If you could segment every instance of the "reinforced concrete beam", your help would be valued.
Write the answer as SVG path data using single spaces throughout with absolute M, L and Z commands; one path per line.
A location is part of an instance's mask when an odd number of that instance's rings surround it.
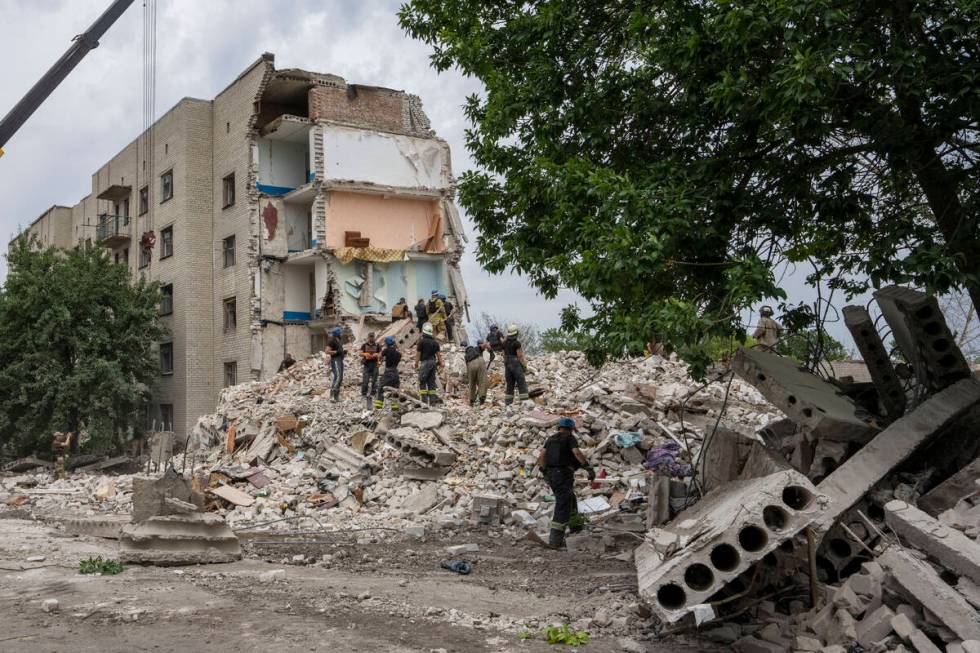
M 907 400 L 903 387 L 894 369 L 887 351 L 867 310 L 859 306 L 845 306 L 843 310 L 844 322 L 850 332 L 867 367 L 878 394 L 881 403 L 890 419 L 895 420 L 905 413 Z
M 965 575 L 975 582 L 980 583 L 980 545 L 960 531 L 942 524 L 914 506 L 899 500 L 894 500 L 885 505 L 885 520 L 889 527 L 902 539 L 909 544 L 927 553 L 958 575 Z

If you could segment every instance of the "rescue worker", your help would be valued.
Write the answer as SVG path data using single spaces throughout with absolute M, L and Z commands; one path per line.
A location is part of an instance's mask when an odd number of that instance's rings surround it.
M 429 319 L 434 331 L 434 337 L 441 339 L 445 339 L 445 321 L 446 317 L 445 308 L 443 302 L 438 294 L 434 292 L 433 297 L 428 306 L 429 315 Z
M 384 405 L 384 389 L 387 387 L 400 388 L 400 380 L 398 368 L 402 355 L 398 349 L 392 336 L 387 336 L 384 341 L 385 347 L 381 353 L 381 357 L 385 364 L 385 369 L 380 382 L 375 400 L 375 408 L 379 410 L 383 409 Z M 392 409 L 396 411 L 400 409 L 400 403 L 397 395 L 392 394 L 390 400 Z
M 514 324 L 507 326 L 507 336 L 503 343 L 505 379 L 506 384 L 505 395 L 505 404 L 509 405 L 513 403 L 515 387 L 516 386 L 521 401 L 527 400 L 529 396 L 526 380 L 526 360 L 522 346 L 518 338 L 518 327 Z
M 415 310 L 417 322 L 417 328 L 421 331 L 428 318 L 427 306 L 424 300 L 420 298 L 415 306 Z
M 498 354 L 503 353 L 503 348 L 504 336 L 497 325 L 491 325 L 486 340 L 490 346 L 492 351 Z
M 445 318 L 445 328 L 447 341 L 454 342 L 453 331 L 455 324 L 455 319 L 454 306 L 445 295 L 440 295 L 440 298 L 443 303 L 446 317 Z
M 339 401 L 344 371 L 344 358 L 346 354 L 340 339 L 342 332 L 341 327 L 334 327 L 331 332 L 331 337 L 326 343 L 325 351 L 330 357 L 331 372 L 332 376 L 331 393 L 331 399 L 335 402 Z
M 411 319 L 411 312 L 407 305 L 406 299 L 403 297 L 399 299 L 397 304 L 393 306 L 391 312 L 392 320 Z
M 537 463 L 555 496 L 555 505 L 550 528 L 549 545 L 555 549 L 564 546 L 566 529 L 574 516 L 578 514 L 576 498 L 574 492 L 574 473 L 576 469 L 585 469 L 591 482 L 597 475 L 581 451 L 574 435 L 575 421 L 569 417 L 561 417 L 558 423 L 558 431 L 547 438 L 538 456 Z M 573 533 L 581 529 L 581 524 L 572 528 Z
M 768 349 L 774 349 L 783 335 L 783 327 L 772 318 L 773 314 L 773 309 L 769 306 L 763 306 L 760 310 L 760 318 L 756 329 L 753 334 L 753 338 L 757 341 L 761 348 Z
M 381 349 L 380 343 L 376 342 L 376 336 L 374 332 L 369 332 L 367 341 L 361 345 L 362 371 L 361 394 L 365 402 L 369 402 L 371 397 L 376 393 L 378 378 L 378 363 L 380 359 Z
M 297 363 L 290 353 L 286 352 L 285 356 L 278 369 L 278 372 L 282 372 L 287 370 Z
M 476 345 L 466 347 L 464 358 L 466 364 L 468 385 L 469 391 L 468 396 L 470 405 L 475 407 L 478 398 L 479 404 L 483 404 L 486 400 L 488 388 L 488 380 L 487 371 L 489 362 L 494 359 L 494 354 L 489 344 L 480 339 Z M 484 358 L 484 351 L 489 352 L 489 361 Z
M 440 346 L 433 336 L 433 328 L 431 323 L 425 323 L 422 330 L 423 334 L 417 345 L 418 356 L 415 361 L 415 368 L 418 372 L 420 397 L 422 402 L 428 405 L 438 403 L 437 369 L 443 369 L 444 365 L 440 351 Z

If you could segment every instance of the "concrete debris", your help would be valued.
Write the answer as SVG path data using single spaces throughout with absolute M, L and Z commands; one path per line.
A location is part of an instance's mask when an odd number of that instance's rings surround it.
M 952 572 L 961 576 L 966 576 L 980 584 L 980 544 L 954 528 L 944 525 L 917 508 L 899 500 L 894 500 L 884 506 L 887 525 L 905 542 L 927 553 Z
M 180 515 L 154 516 L 142 522 L 123 527 L 120 539 L 120 558 L 122 562 L 162 565 L 201 564 L 231 562 L 241 558 L 241 549 L 238 539 L 221 517 L 210 513 L 190 513 Z

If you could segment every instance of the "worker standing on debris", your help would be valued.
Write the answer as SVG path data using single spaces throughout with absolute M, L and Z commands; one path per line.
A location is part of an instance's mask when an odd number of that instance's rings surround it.
M 431 323 L 425 323 L 422 330 L 423 334 L 417 345 L 417 357 L 415 363 L 415 367 L 418 371 L 420 397 L 423 403 L 431 405 L 439 402 L 437 382 L 437 369 L 445 369 L 440 351 L 440 346 L 433 336 L 433 328 Z
M 526 370 L 527 364 L 523 349 L 518 337 L 518 327 L 514 324 L 507 326 L 507 336 L 503 343 L 505 376 L 506 387 L 505 394 L 505 404 L 509 405 L 514 402 L 515 385 L 519 393 L 520 401 L 527 400 L 529 396 L 526 380 Z
M 417 322 L 417 328 L 421 331 L 428 318 L 427 306 L 424 300 L 420 298 L 415 306 L 415 310 Z
M 480 405 L 486 401 L 488 386 L 487 368 L 490 361 L 494 360 L 494 354 L 489 344 L 480 339 L 475 346 L 466 346 L 464 358 L 466 365 L 469 394 L 468 395 L 470 405 L 475 406 L 478 400 Z M 484 352 L 489 352 L 489 361 L 484 359 Z
M 383 409 L 384 403 L 384 389 L 387 387 L 400 388 L 400 379 L 398 371 L 398 366 L 401 360 L 402 355 L 398 349 L 392 336 L 385 337 L 385 347 L 381 353 L 381 357 L 384 361 L 385 365 L 385 369 L 378 388 L 375 400 L 375 408 L 379 410 Z M 391 396 L 391 408 L 396 411 L 400 409 L 400 404 L 397 394 Z
M 440 295 L 440 298 L 443 303 L 445 314 L 445 325 L 446 337 L 448 342 L 454 342 L 453 330 L 455 325 L 455 308 L 445 295 Z
M 429 303 L 428 307 L 429 319 L 434 331 L 434 337 L 441 339 L 445 339 L 445 320 L 446 318 L 445 307 L 438 293 L 433 290 L 432 298 Z
M 760 318 L 756 329 L 753 334 L 753 337 L 763 349 L 774 349 L 783 335 L 783 327 L 772 318 L 773 314 L 773 309 L 769 306 L 763 306 L 760 311 Z
M 486 340 L 492 351 L 498 354 L 502 353 L 504 348 L 504 336 L 497 325 L 491 325 Z
M 331 397 L 334 402 L 339 401 L 344 371 L 344 358 L 346 354 L 340 339 L 342 332 L 341 327 L 335 327 L 331 332 L 331 337 L 327 342 L 325 351 L 330 357 L 331 372 L 332 376 Z
M 361 345 L 362 366 L 363 364 L 362 372 L 361 393 L 365 402 L 369 402 L 371 397 L 376 393 L 378 378 L 378 363 L 381 357 L 381 345 L 376 340 L 375 332 L 369 332 L 367 341 Z
M 561 417 L 558 423 L 558 431 L 547 439 L 538 456 L 537 463 L 555 496 L 555 504 L 552 521 L 550 526 L 549 545 L 555 549 L 564 546 L 566 529 L 577 512 L 577 502 L 574 492 L 574 473 L 576 469 L 585 469 L 591 482 L 597 475 L 581 451 L 574 435 L 575 423 L 571 417 Z M 572 528 L 573 532 L 581 529 L 581 525 Z

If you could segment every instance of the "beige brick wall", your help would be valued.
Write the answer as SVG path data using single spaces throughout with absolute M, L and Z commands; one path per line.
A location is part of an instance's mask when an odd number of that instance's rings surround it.
M 330 86 L 318 86 L 309 90 L 309 110 L 311 121 L 325 120 L 396 132 L 403 131 L 403 101 L 404 93 L 387 89 L 349 85 L 347 89 Z
M 21 238 L 37 237 L 41 247 L 48 247 L 53 246 L 63 248 L 70 247 L 73 243 L 72 214 L 73 208 L 55 205 L 47 210 L 26 228 L 22 230 L 18 236 L 10 241 L 8 248 Z

